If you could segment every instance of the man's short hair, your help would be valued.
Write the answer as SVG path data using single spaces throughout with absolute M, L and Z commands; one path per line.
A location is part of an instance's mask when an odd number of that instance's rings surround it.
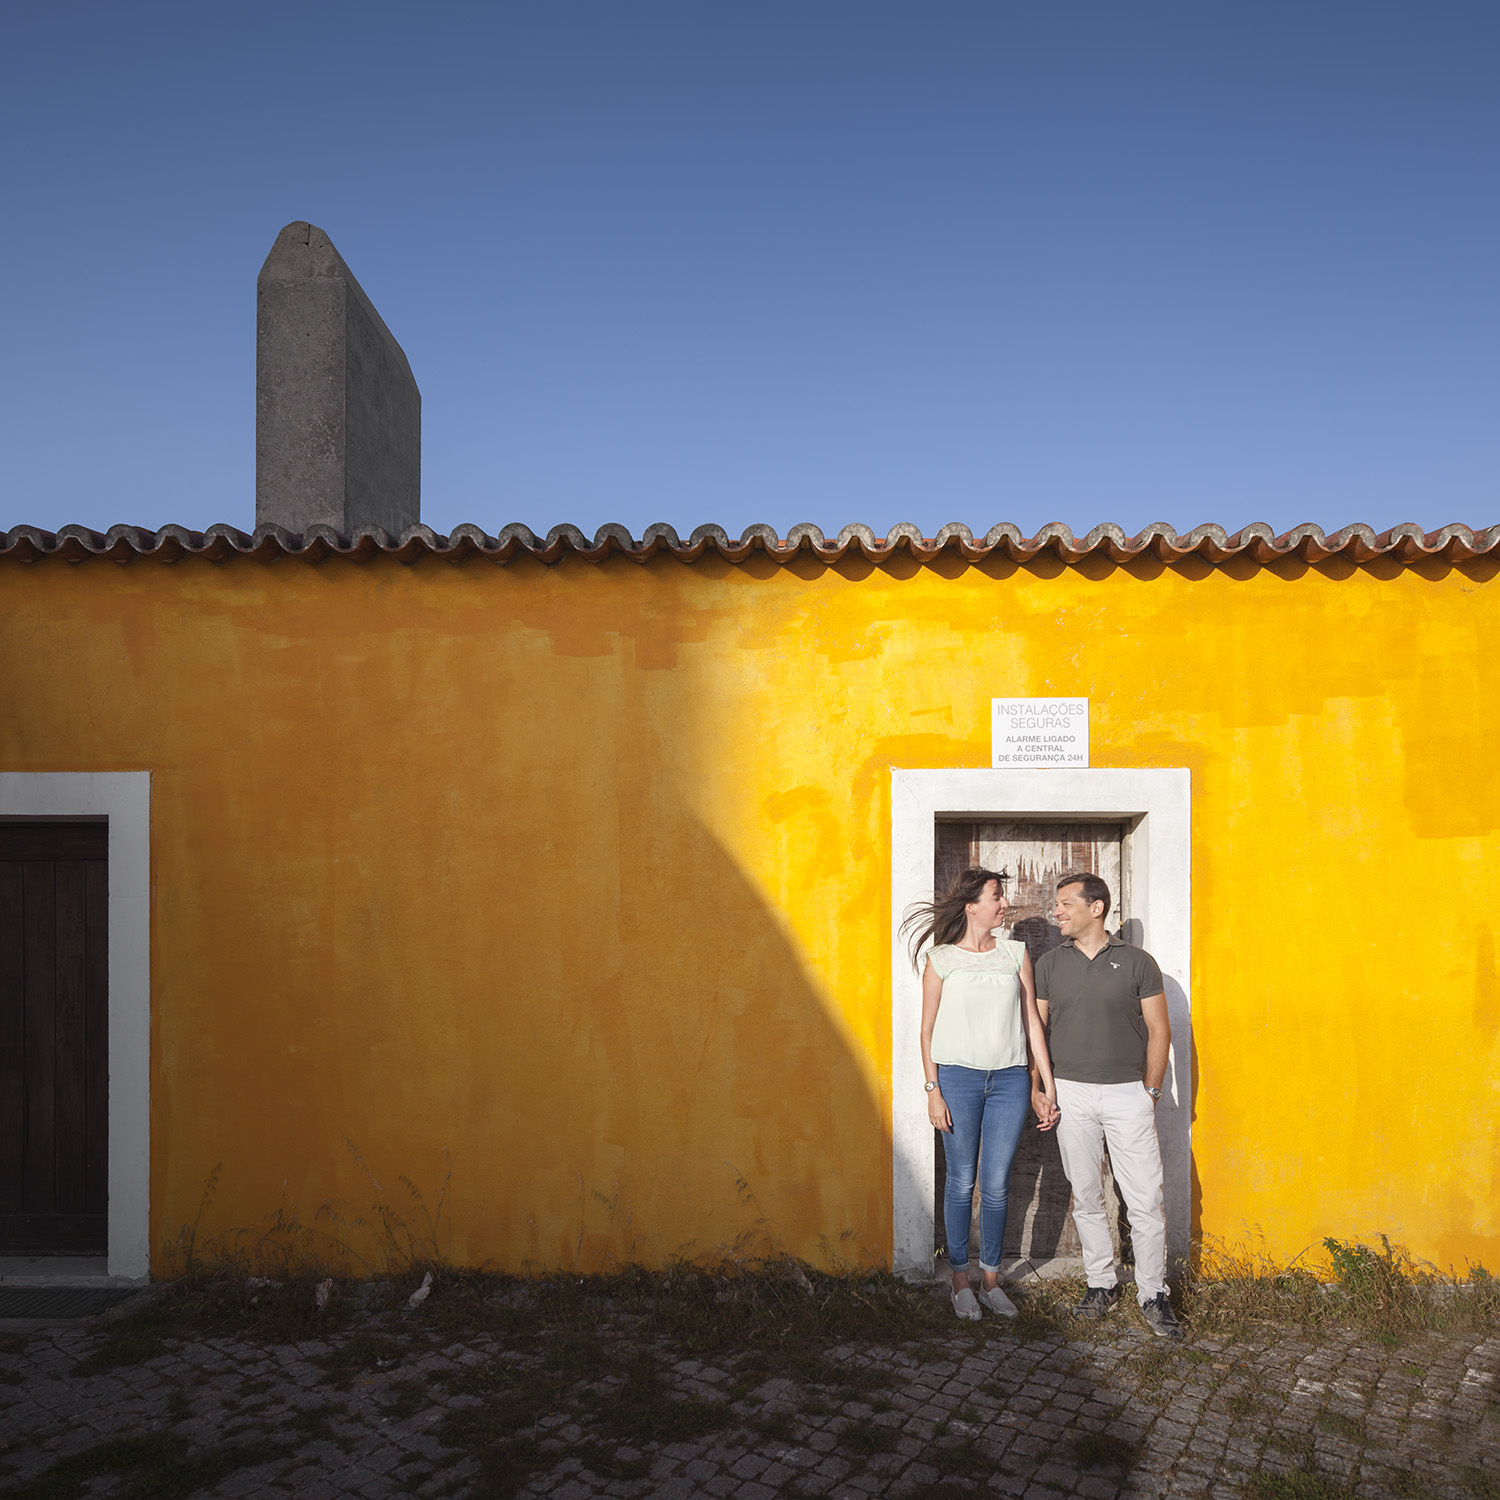
M 1102 917 L 1107 918 L 1111 907 L 1111 894 L 1109 888 L 1102 878 L 1092 872 L 1064 875 L 1057 883 L 1057 889 L 1059 893 L 1066 887 L 1075 883 L 1081 885 L 1083 898 L 1087 904 L 1102 902 L 1104 907 Z

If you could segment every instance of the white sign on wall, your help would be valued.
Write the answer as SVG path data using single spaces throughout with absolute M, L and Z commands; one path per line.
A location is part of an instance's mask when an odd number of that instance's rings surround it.
M 1087 698 L 1058 697 L 1034 699 L 992 698 L 992 766 L 996 768 L 1087 768 L 1089 764 L 1089 703 Z

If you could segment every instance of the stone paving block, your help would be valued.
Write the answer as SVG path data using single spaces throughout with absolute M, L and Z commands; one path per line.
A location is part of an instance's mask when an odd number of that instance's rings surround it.
M 1011 1450 L 1015 1455 L 1040 1459 L 1050 1451 L 1051 1445 L 1050 1440 L 1028 1433 L 1019 1433 L 1012 1439 Z
M 1203 1495 L 1207 1493 L 1210 1483 L 1206 1476 L 1176 1470 L 1171 1477 L 1171 1493 L 1175 1495 Z
M 1116 1482 L 1098 1475 L 1088 1474 L 1079 1478 L 1074 1488 L 1076 1493 L 1088 1500 L 1115 1500 L 1121 1488 Z
M 836 1489 L 837 1481 L 819 1474 L 814 1470 L 799 1476 L 794 1488 L 787 1491 L 788 1495 L 819 1497 L 830 1495 Z
M 339 1492 L 320 1472 L 303 1469 L 292 1475 L 289 1481 L 291 1492 L 300 1500 L 332 1500 Z
M 1053 1462 L 1046 1462 L 1038 1467 L 1032 1477 L 1035 1483 L 1053 1486 L 1063 1490 L 1072 1490 L 1078 1476 L 1075 1469 Z
M 692 1481 L 684 1476 L 678 1476 L 662 1481 L 653 1481 L 650 1493 L 658 1500 L 690 1500 L 700 1492 Z
M 586 1412 L 558 1411 L 543 1440 L 544 1469 L 533 1476 L 526 1492 L 551 1497 L 571 1486 L 624 1500 L 728 1494 L 750 1483 L 785 1494 L 905 1495 L 939 1476 L 925 1461 L 938 1422 L 956 1439 L 975 1439 L 990 1466 L 982 1486 L 994 1493 L 1021 1494 L 1033 1486 L 1107 1500 L 1118 1492 L 1242 1500 L 1251 1475 L 1308 1472 L 1306 1453 L 1318 1452 L 1318 1470 L 1331 1478 L 1358 1470 L 1360 1491 L 1382 1500 L 1400 1475 L 1423 1474 L 1436 1500 L 1471 1489 L 1463 1469 L 1500 1465 L 1500 1412 L 1471 1341 L 1430 1339 L 1425 1353 L 1413 1342 L 1396 1355 L 1336 1339 L 1323 1349 L 1224 1343 L 1217 1369 L 1237 1372 L 1215 1391 L 1206 1366 L 1184 1367 L 1185 1379 L 1146 1389 L 1137 1362 L 1145 1335 L 1106 1328 L 1096 1345 L 1080 1340 L 953 1349 L 958 1358 L 869 1351 L 850 1359 L 851 1366 L 884 1368 L 898 1379 L 878 1417 L 868 1400 L 851 1401 L 837 1418 L 798 1413 L 809 1392 L 784 1374 L 762 1381 L 766 1405 L 738 1410 L 791 1416 L 798 1441 L 727 1432 L 645 1451 L 652 1478 L 630 1481 L 581 1474 L 557 1433 L 588 1442 L 594 1426 Z M 140 1369 L 75 1381 L 68 1373 L 90 1344 L 71 1335 L 34 1342 L 25 1361 L 26 1391 L 7 1407 L 0 1387 L 12 1483 L 39 1475 L 58 1457 L 106 1437 L 153 1426 L 193 1434 L 202 1445 L 249 1428 L 296 1444 L 296 1414 L 341 1406 L 332 1427 L 360 1456 L 355 1461 L 328 1442 L 307 1444 L 297 1455 L 302 1491 L 326 1484 L 334 1496 L 373 1500 L 403 1475 L 425 1495 L 468 1481 L 478 1472 L 472 1459 L 441 1447 L 431 1432 L 446 1411 L 482 1405 L 480 1399 L 433 1394 L 434 1405 L 394 1423 L 379 1410 L 393 1382 L 385 1375 L 361 1377 L 347 1394 L 319 1384 L 322 1373 L 305 1362 L 312 1349 L 260 1351 L 228 1341 L 175 1345 L 146 1378 Z M 1149 1433 L 1147 1456 L 1126 1483 L 1111 1474 L 1078 1474 L 1064 1460 L 1069 1441 L 1102 1429 L 1131 1441 Z M 894 1451 L 860 1457 L 839 1451 L 840 1435 L 852 1417 L 898 1434 Z M 503 1345 L 488 1336 L 446 1346 L 439 1361 L 427 1355 L 407 1367 L 455 1368 L 490 1356 Z M 1362 1442 L 1323 1432 L 1314 1421 L 1323 1407 L 1365 1424 Z M 1226 1404 L 1237 1394 L 1256 1394 L 1272 1409 L 1268 1416 L 1231 1419 Z M 184 1393 L 195 1408 L 187 1424 L 165 1419 L 173 1392 Z M 226 1499 L 246 1479 L 270 1480 L 247 1470 L 216 1491 Z M 269 1383 L 266 1391 L 241 1394 L 249 1371 Z M 1421 1382 L 1403 1368 L 1416 1354 L 1428 1368 Z M 18 1368 L 17 1357 L 0 1354 L 0 1369 Z M 733 1372 L 712 1368 L 718 1389 Z M 1357 1391 L 1373 1392 L 1368 1407 L 1355 1402 Z M 1500 1338 L 1485 1359 L 1500 1364 Z M 1288 1399 L 1300 1379 L 1306 1401 Z M 607 1381 L 590 1386 L 602 1395 L 617 1387 Z M 967 1405 L 977 1414 L 975 1423 L 957 1413 Z
M 1013 1496 L 1023 1496 L 1031 1481 L 1028 1477 L 1003 1473 L 997 1473 L 990 1476 L 988 1483 L 989 1488 L 1003 1494 Z

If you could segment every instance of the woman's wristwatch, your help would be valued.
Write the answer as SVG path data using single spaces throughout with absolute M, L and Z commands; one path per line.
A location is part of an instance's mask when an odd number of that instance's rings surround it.
M 929 1094 L 937 1090 L 939 1086 L 936 1081 L 926 1081 L 924 1084 L 925 1091 Z

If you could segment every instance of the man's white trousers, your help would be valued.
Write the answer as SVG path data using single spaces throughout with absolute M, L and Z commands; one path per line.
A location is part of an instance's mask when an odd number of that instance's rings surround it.
M 1117 1282 L 1112 1242 L 1101 1177 L 1103 1154 L 1107 1143 L 1112 1173 L 1129 1212 L 1138 1299 L 1144 1303 L 1166 1288 L 1163 1172 L 1153 1102 L 1141 1083 L 1087 1084 L 1058 1078 L 1056 1082 L 1060 1118 L 1056 1127 L 1062 1164 L 1073 1193 L 1073 1211 L 1089 1286 L 1113 1287 Z

